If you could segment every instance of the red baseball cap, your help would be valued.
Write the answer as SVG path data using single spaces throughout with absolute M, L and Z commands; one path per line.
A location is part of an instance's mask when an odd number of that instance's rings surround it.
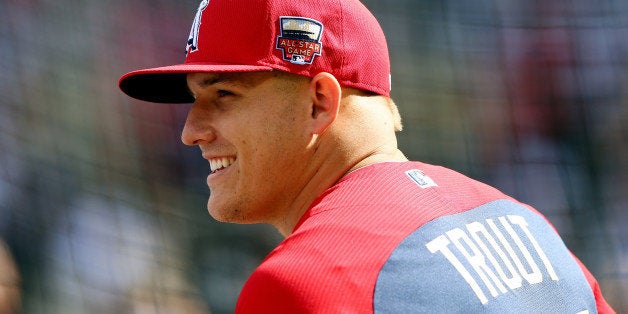
M 321 72 L 328 72 L 334 75 L 341 85 L 369 91 L 386 96 L 390 95 L 390 64 L 386 40 L 378 21 L 359 0 L 302 0 L 298 1 L 272 0 L 203 0 L 200 4 L 188 38 L 185 62 L 181 64 L 133 71 L 121 76 L 119 86 L 123 92 L 132 97 L 142 100 L 161 103 L 190 103 L 194 101 L 187 88 L 186 74 L 194 72 L 244 72 L 277 70 L 312 77 Z

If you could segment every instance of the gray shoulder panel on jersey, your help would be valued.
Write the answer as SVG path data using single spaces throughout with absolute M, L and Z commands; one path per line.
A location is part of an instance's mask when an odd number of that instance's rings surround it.
M 497 200 L 463 213 L 441 217 L 422 226 L 401 242 L 391 255 L 379 273 L 374 296 L 374 308 L 376 313 L 463 312 L 591 313 L 596 313 L 594 296 L 583 273 L 560 238 L 545 219 L 522 205 L 508 200 Z

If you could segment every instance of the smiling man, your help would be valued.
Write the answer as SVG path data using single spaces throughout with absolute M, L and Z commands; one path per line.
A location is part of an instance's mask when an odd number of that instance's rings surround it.
M 222 221 L 245 223 L 265 222 L 273 225 L 285 236 L 289 235 L 298 221 L 316 198 L 351 170 L 373 162 L 405 160 L 403 154 L 396 148 L 394 130 L 396 111 L 393 104 L 384 97 L 370 95 L 357 89 L 342 88 L 334 76 L 328 73 L 320 73 L 311 78 L 278 71 L 243 73 L 193 73 L 188 75 L 187 82 L 195 101 L 189 113 L 181 139 L 186 145 L 197 145 L 210 163 L 212 171 L 206 180 L 211 190 L 208 208 L 213 217 Z
M 212 169 L 206 180 L 211 192 L 207 206 L 211 216 L 220 221 L 238 223 L 269 223 L 286 238 L 250 276 L 238 300 L 237 313 L 436 312 L 562 312 L 575 313 L 612 312 L 602 295 L 596 281 L 583 264 L 571 254 L 549 222 L 535 209 L 519 202 L 493 188 L 445 168 L 409 161 L 397 147 L 396 132 L 401 130 L 400 116 L 390 96 L 390 66 L 385 36 L 373 15 L 358 0 L 316 0 L 294 1 L 264 0 L 214 0 L 201 2 L 186 47 L 187 55 L 184 64 L 134 71 L 121 77 L 119 87 L 132 97 L 148 101 L 170 103 L 192 103 L 182 134 L 184 144 L 198 147 Z

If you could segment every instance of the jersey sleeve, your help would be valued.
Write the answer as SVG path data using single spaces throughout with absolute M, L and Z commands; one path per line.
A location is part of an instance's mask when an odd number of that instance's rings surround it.
M 572 253 L 573 258 L 574 258 L 580 267 L 593 292 L 595 299 L 598 312 L 602 314 L 607 313 L 616 313 L 613 308 L 609 305 L 602 294 L 601 290 L 598 283 L 596 279 L 590 272 L 584 264 Z
M 299 299 L 296 285 L 292 285 L 273 273 L 261 270 L 257 270 L 248 280 L 242 290 L 237 303 L 235 313 L 306 313 L 306 304 Z
M 262 264 L 251 276 L 243 287 L 236 306 L 236 313 L 341 313 L 349 312 L 372 313 L 372 285 L 364 284 L 363 280 L 367 276 L 361 271 L 356 271 L 356 267 L 349 265 L 346 259 L 339 258 L 332 261 L 328 254 L 318 255 L 286 255 L 286 258 L 277 258 Z M 363 259 L 361 264 L 368 264 Z

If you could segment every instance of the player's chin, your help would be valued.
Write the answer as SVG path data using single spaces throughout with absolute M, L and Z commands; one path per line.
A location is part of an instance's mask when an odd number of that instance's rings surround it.
M 232 207 L 216 204 L 213 203 L 211 197 L 207 205 L 208 212 L 212 218 L 219 222 L 234 223 L 246 223 L 244 216 L 240 210 Z

